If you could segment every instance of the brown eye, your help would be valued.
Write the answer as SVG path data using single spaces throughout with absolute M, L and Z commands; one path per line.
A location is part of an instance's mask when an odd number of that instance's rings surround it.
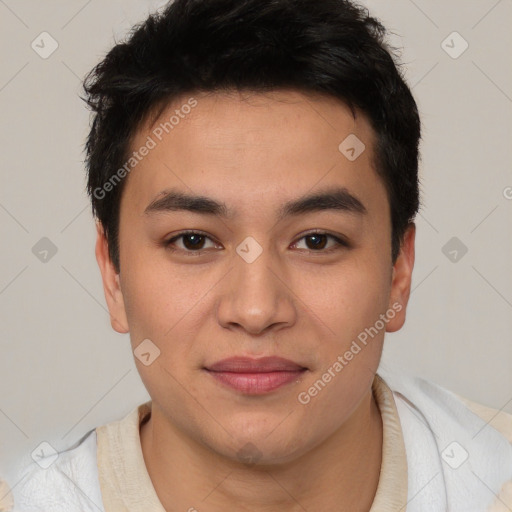
M 193 234 L 182 235 L 183 243 L 183 244 L 187 249 L 191 250 L 198 249 L 202 249 L 204 244 L 205 238 L 203 235 Z
M 177 235 L 168 240 L 164 243 L 165 247 L 173 251 L 181 251 L 187 253 L 198 253 L 207 248 L 205 244 L 208 240 L 212 240 L 207 236 L 199 232 L 192 231 L 188 232 L 184 232 Z M 215 247 L 215 245 L 212 241 L 212 246 Z
M 306 244 L 308 248 L 315 249 L 324 249 L 327 242 L 328 237 L 326 235 L 322 234 L 312 234 L 314 235 L 309 235 L 304 238 L 312 243 L 310 245 Z
M 306 240 L 305 246 L 306 245 L 305 249 L 311 252 L 321 252 L 325 253 L 330 252 L 334 250 L 340 249 L 342 247 L 348 247 L 348 244 L 343 240 L 333 235 L 327 233 L 319 232 L 315 232 L 304 235 L 300 240 Z M 326 248 L 329 238 L 335 242 L 332 245 Z M 296 245 L 300 242 L 296 242 L 295 246 Z

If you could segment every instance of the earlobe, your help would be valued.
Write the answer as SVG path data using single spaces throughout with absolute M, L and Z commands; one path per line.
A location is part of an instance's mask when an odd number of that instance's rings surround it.
M 105 297 L 109 311 L 112 328 L 119 333 L 127 333 L 129 330 L 125 308 L 124 300 L 120 284 L 119 274 L 117 273 L 111 260 L 108 249 L 108 242 L 105 235 L 103 227 L 99 221 L 96 222 L 97 238 L 95 252 L 98 265 L 100 269 Z
M 394 332 L 399 330 L 405 322 L 406 314 L 406 310 L 410 294 L 411 288 L 412 273 L 415 259 L 415 238 L 416 228 L 414 223 L 410 223 L 404 235 L 400 252 L 393 267 L 393 273 L 389 303 L 387 308 L 396 312 L 393 318 L 387 323 L 386 332 Z

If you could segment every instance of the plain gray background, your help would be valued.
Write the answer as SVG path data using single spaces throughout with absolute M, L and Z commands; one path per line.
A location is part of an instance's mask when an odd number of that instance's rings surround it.
M 89 114 L 79 96 L 82 77 L 129 28 L 165 2 L 133 0 L 30 0 L 0 0 L 0 22 L 2 65 L 0 72 L 1 156 L 0 221 L 2 243 L 0 273 L 0 473 L 8 479 L 14 465 L 31 463 L 30 453 L 44 440 L 59 450 L 69 446 L 91 428 L 120 418 L 148 397 L 135 369 L 128 336 L 117 334 L 111 329 L 94 252 L 95 232 L 85 187 L 83 144 L 88 130 Z M 419 105 L 423 123 L 421 178 L 424 205 L 417 219 L 416 263 L 406 325 L 400 332 L 386 336 L 383 365 L 427 378 L 475 401 L 512 413 L 512 174 L 511 170 L 512 76 L 510 63 L 512 0 L 384 0 L 363 2 L 393 33 L 390 43 L 403 48 L 404 73 Z M 51 40 L 39 34 L 47 31 L 59 47 L 44 60 L 30 45 L 45 38 L 44 51 L 51 49 Z M 42 262 L 34 253 L 45 236 L 55 245 L 56 253 Z

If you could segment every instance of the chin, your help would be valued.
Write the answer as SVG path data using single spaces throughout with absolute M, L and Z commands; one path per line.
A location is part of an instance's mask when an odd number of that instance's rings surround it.
M 307 451 L 307 446 L 302 436 L 293 437 L 289 435 L 271 436 L 267 430 L 259 435 L 255 435 L 251 437 L 245 435 L 234 438 L 229 438 L 228 444 L 221 447 L 217 446 L 216 451 L 222 456 L 245 465 L 266 466 L 273 466 L 290 462 L 298 458 Z

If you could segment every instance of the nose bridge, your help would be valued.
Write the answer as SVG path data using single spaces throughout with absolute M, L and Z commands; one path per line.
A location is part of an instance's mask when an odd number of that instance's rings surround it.
M 275 281 L 276 278 L 272 269 L 272 264 L 277 262 L 272 262 L 272 258 L 269 250 L 265 250 L 253 261 L 248 261 L 241 257 L 235 262 L 236 291 L 238 296 L 243 299 L 249 299 L 252 304 L 264 309 L 268 308 L 268 300 L 275 302 L 278 291 Z
M 233 259 L 234 268 L 230 275 L 229 284 L 223 296 L 218 310 L 219 322 L 226 327 L 237 324 L 252 333 L 258 333 L 274 324 L 290 324 L 294 319 L 295 312 L 289 293 L 283 283 L 283 279 L 278 277 L 280 265 L 276 258 L 274 258 L 271 251 L 262 247 L 253 240 L 246 239 L 238 247 Z

